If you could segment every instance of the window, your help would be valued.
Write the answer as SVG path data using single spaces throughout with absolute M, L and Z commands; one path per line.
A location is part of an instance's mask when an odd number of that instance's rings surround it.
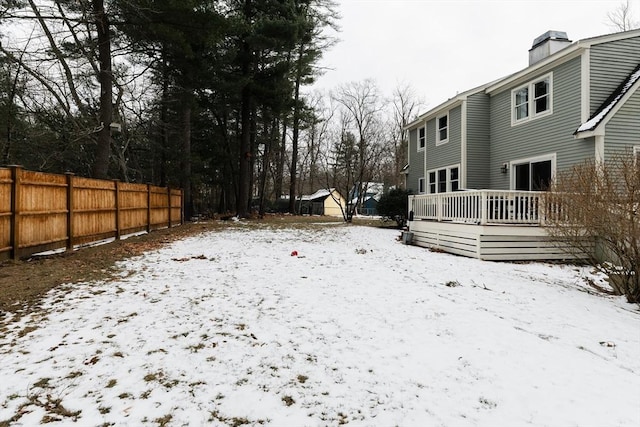
M 449 178 L 450 182 L 450 191 L 458 191 L 459 189 L 459 169 L 456 167 L 450 169 L 450 174 Z
M 429 184 L 429 193 L 434 195 L 437 191 L 436 190 L 437 181 L 436 180 L 436 173 L 435 171 L 431 171 L 428 175 L 429 181 L 428 186 Z
M 438 193 L 442 193 L 447 191 L 447 170 L 445 169 L 441 169 L 439 170 L 438 171 Z
M 448 142 L 448 120 L 449 116 L 447 112 L 447 114 L 436 119 L 437 128 L 436 133 L 436 145 L 442 144 Z
M 422 127 L 418 129 L 418 151 L 423 150 L 424 150 L 426 143 L 426 132 L 425 127 Z
M 521 123 L 544 115 L 551 114 L 552 110 L 552 74 L 548 74 L 539 79 L 533 81 L 512 91 L 512 125 Z
M 423 178 L 419 178 L 418 187 L 418 193 L 421 194 L 425 193 L 425 179 Z
M 441 193 L 459 190 L 459 168 L 457 165 L 428 172 L 428 189 L 430 194 Z
M 640 146 L 634 146 L 633 148 L 634 160 L 636 163 L 636 165 L 640 165 Z
M 524 87 L 516 91 L 514 105 L 515 103 L 515 114 L 516 120 L 524 119 L 528 117 L 528 88 Z
M 520 191 L 547 191 L 552 181 L 554 158 L 545 158 L 543 159 L 537 159 L 526 161 L 515 162 L 512 167 L 513 177 L 513 189 Z

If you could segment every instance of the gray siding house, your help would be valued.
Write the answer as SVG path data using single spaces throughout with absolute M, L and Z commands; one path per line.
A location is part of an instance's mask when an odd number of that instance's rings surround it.
M 468 212 L 448 213 L 434 204 L 437 199 L 419 199 L 420 195 L 448 194 L 465 190 L 478 190 L 534 192 L 545 190 L 558 171 L 589 159 L 605 161 L 612 152 L 631 148 L 640 154 L 640 29 L 571 42 L 565 32 L 549 31 L 535 39 L 529 54 L 529 66 L 513 74 L 462 93 L 421 115 L 406 127 L 410 136 L 406 185 L 416 196 L 410 201 L 422 203 L 410 207 L 417 219 L 442 221 L 443 216 L 456 223 L 463 222 L 489 224 L 497 209 L 488 209 L 478 221 L 469 213 L 481 213 L 469 207 L 470 201 L 455 206 Z M 427 225 L 411 220 L 418 242 L 428 246 L 435 246 L 420 229 Z M 525 195 L 513 196 L 500 205 L 513 216 L 519 211 L 514 207 Z M 526 225 L 525 216 L 531 217 L 531 213 L 520 209 L 520 218 L 512 218 L 516 225 Z M 473 247 L 470 255 L 483 258 L 480 247 Z M 449 209 L 456 204 L 448 198 L 445 207 Z M 550 258 L 561 256 L 550 254 Z

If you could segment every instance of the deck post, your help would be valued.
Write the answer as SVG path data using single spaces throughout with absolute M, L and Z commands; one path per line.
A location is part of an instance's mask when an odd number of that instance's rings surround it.
M 481 191 L 481 216 L 480 223 L 481 225 L 485 225 L 487 224 L 488 212 L 488 201 L 487 192 L 485 191 Z

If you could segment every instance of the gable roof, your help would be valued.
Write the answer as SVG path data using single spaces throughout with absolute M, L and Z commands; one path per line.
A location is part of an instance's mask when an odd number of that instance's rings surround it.
M 640 36 L 640 29 L 614 33 L 579 40 L 556 52 L 548 56 L 548 57 L 502 79 L 498 80 L 487 88 L 486 92 L 490 95 L 519 83 L 521 79 L 528 80 L 531 73 L 535 73 L 544 72 L 560 64 L 576 57 L 586 50 L 596 45 Z
M 616 111 L 618 106 L 623 104 L 624 102 L 625 95 L 633 93 L 640 84 L 635 84 L 640 82 L 640 63 L 636 68 L 595 112 L 592 116 L 575 131 L 574 136 L 584 132 L 590 132 L 594 131 L 602 124 L 606 124 L 612 115 L 611 112 Z
M 405 129 L 410 130 L 420 126 L 421 124 L 454 107 L 461 103 L 473 94 L 480 92 L 484 92 L 489 95 L 502 91 L 518 83 L 522 80 L 528 79 L 531 73 L 545 71 L 580 55 L 584 51 L 595 45 L 640 36 L 640 29 L 598 36 L 579 40 L 541 60 L 521 70 L 480 86 L 469 90 L 455 96 L 422 114 L 405 126 Z
M 411 122 L 405 125 L 404 129 L 412 129 L 433 118 L 440 112 L 451 109 L 458 105 L 472 95 L 485 90 L 490 85 L 495 82 L 491 82 L 486 84 L 485 84 L 466 91 L 455 96 L 422 114 Z
M 336 191 L 334 187 L 330 189 L 321 189 L 310 195 L 302 195 L 299 200 L 306 201 L 310 201 L 314 200 L 323 199 L 327 197 L 332 193 Z

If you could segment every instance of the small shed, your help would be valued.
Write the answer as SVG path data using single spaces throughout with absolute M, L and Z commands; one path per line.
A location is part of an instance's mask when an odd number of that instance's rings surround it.
M 346 201 L 334 187 L 330 189 L 321 189 L 312 194 L 301 196 L 299 200 L 298 213 L 305 215 L 323 215 L 339 217 L 343 217 L 343 210 L 346 205 Z

